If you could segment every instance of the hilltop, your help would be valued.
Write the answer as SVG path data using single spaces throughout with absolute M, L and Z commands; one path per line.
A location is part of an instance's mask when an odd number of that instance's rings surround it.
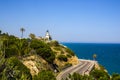
M 43 53 L 42 56 L 40 55 L 36 53 L 34 54 L 30 54 L 26 56 L 22 57 L 20 61 L 26 66 L 30 69 L 30 73 L 33 75 L 37 75 L 41 70 L 50 70 L 54 72 L 56 70 L 58 72 L 59 72 L 64 69 L 73 65 L 75 65 L 79 63 L 79 61 L 77 57 L 69 48 L 65 47 L 62 45 L 61 45 L 56 41 L 52 41 L 48 43 L 44 43 L 44 41 L 41 41 L 48 46 L 49 46 L 49 47 L 51 50 L 53 54 L 52 55 L 54 56 L 50 56 L 55 58 L 54 59 L 54 61 L 50 62 L 52 61 L 49 61 L 46 59 L 47 58 L 50 58 L 48 57 L 47 56 L 47 52 L 46 53 L 42 52 Z M 45 55 L 46 58 L 45 58 L 43 57 Z M 40 41 L 41 42 L 39 39 L 38 42 Z
M 42 39 L 34 37 L 30 38 L 24 38 L 20 39 L 20 38 L 13 36 L 15 35 L 11 35 L 5 33 L 1 34 L 0 35 L 0 62 L 1 60 L 0 67 L 0 79 L 6 79 L 13 78 L 17 79 L 21 78 L 30 79 L 34 78 L 34 76 L 40 75 L 38 74 L 45 71 L 47 72 L 51 71 L 52 74 L 51 75 L 55 76 L 56 71 L 57 73 L 64 69 L 73 65 L 78 64 L 78 62 L 79 62 L 77 57 L 74 53 L 73 51 L 66 47 L 58 43 L 60 42 L 53 40 L 49 41 L 45 39 L 45 41 L 42 37 Z

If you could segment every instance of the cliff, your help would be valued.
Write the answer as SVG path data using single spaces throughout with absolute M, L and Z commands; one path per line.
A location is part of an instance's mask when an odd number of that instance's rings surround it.
M 30 69 L 30 73 L 33 75 L 37 75 L 41 70 L 49 70 L 49 69 L 54 71 L 54 69 L 58 69 L 56 70 L 60 71 L 65 68 L 69 67 L 73 65 L 75 65 L 79 63 L 77 56 L 68 48 L 60 44 L 56 41 L 52 41 L 48 43 L 45 44 L 49 45 L 49 46 L 54 54 L 55 56 L 55 60 L 53 61 L 54 62 L 49 64 L 47 61 L 37 54 L 32 54 L 22 57 L 21 61 L 26 67 Z M 55 67 L 51 66 L 51 64 L 54 64 L 58 67 L 53 68 Z

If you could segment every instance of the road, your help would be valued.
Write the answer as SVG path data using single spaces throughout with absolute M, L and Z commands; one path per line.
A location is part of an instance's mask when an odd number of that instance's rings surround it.
M 60 75 L 59 73 L 57 77 L 56 76 L 57 80 L 62 80 L 63 78 L 63 80 L 67 78 L 69 75 L 69 74 L 73 74 L 74 72 L 78 73 L 82 75 L 86 74 L 90 74 L 88 73 L 93 69 L 94 65 L 94 61 L 89 60 L 85 60 L 81 59 L 79 64 L 72 66 L 61 72 L 60 71 Z

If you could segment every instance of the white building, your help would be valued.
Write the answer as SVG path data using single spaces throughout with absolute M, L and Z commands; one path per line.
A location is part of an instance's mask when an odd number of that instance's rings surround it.
M 45 40 L 51 41 L 52 39 L 50 34 L 48 30 L 47 29 L 45 36 Z

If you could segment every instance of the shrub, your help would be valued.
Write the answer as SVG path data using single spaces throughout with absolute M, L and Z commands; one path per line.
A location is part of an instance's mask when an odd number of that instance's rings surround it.
M 48 44 L 51 46 L 56 46 L 54 47 L 59 46 L 59 42 L 57 41 L 52 41 Z
M 61 54 L 61 55 L 58 56 L 58 58 L 60 61 L 64 61 L 67 62 L 68 60 L 66 56 Z
M 31 49 L 32 48 L 37 51 L 35 52 L 49 63 L 53 63 L 53 62 L 55 58 L 55 54 L 54 53 L 48 45 L 42 41 L 37 40 L 33 40 L 31 43 L 30 47 L 31 45 Z
M 34 49 L 37 49 L 45 47 L 47 45 L 43 42 L 38 40 L 32 40 L 31 44 L 30 42 L 30 47 Z
M 69 58 L 73 57 L 69 54 L 67 54 L 67 57 Z
M 120 74 L 116 73 L 113 73 L 112 76 L 111 80 L 120 80 Z
M 70 49 L 68 48 L 66 48 L 66 53 L 67 51 L 70 55 L 75 56 L 74 52 Z
M 53 48 L 57 51 L 60 51 L 62 49 L 59 47 L 55 47 Z
M 40 72 L 39 71 L 38 75 L 34 76 L 33 80 L 56 80 L 56 79 L 52 71 L 46 71 L 44 70 Z
M 37 49 L 37 54 L 39 55 L 49 63 L 53 63 L 53 62 L 55 58 L 55 54 L 54 53 L 50 48 L 44 47 L 45 48 L 41 48 Z
M 103 70 L 99 70 L 95 69 L 89 74 L 95 79 L 98 80 L 99 79 L 104 80 L 102 79 L 106 80 L 109 80 L 110 78 L 108 74 L 108 73 Z
M 73 65 L 70 63 L 66 63 L 64 66 L 64 68 L 63 66 L 61 70 L 67 69 L 69 67 Z
M 60 53 L 63 54 L 65 53 L 61 50 Z
M 85 75 L 84 76 L 79 74 L 80 73 L 74 73 L 72 74 L 73 75 L 69 74 L 69 79 L 72 80 L 94 80 L 91 76 Z
M 11 57 L 7 59 L 6 63 L 5 68 L 2 73 L 1 77 L 3 77 L 0 79 L 5 80 L 32 80 L 32 75 L 31 77 L 30 71 L 26 66 L 21 63 L 23 62 L 21 62 L 15 57 Z

